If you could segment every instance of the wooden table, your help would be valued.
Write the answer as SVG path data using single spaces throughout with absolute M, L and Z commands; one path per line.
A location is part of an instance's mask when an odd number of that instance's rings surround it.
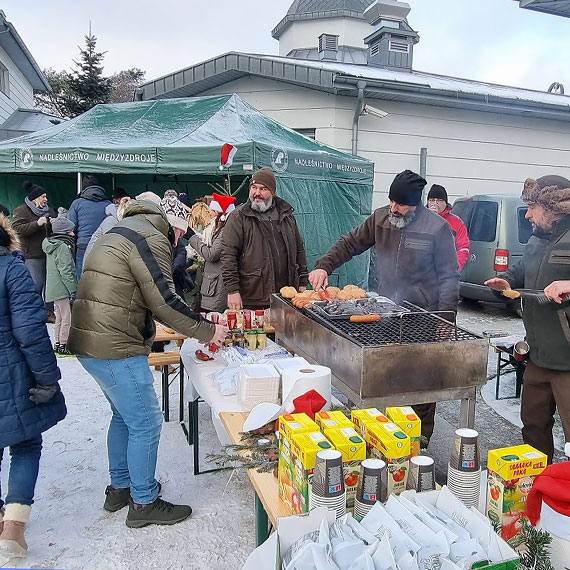
M 180 349 L 184 340 L 189 337 L 180 333 L 167 331 L 161 323 L 155 322 L 156 328 L 156 334 L 154 340 L 156 342 L 166 342 L 175 341 Z
M 260 473 L 253 469 L 246 471 L 256 493 L 255 510 L 256 536 L 256 545 L 258 546 L 268 538 L 270 530 L 269 523 L 275 528 L 279 517 L 292 515 L 292 510 L 279 499 L 278 480 L 272 473 Z M 233 443 L 238 445 L 241 441 L 240 434 L 243 430 L 243 424 L 249 414 L 242 412 L 220 412 L 219 417 Z

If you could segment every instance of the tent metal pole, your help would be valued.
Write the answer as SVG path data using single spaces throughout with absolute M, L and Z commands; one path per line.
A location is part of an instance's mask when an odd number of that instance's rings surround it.
M 81 191 L 82 180 L 82 176 L 81 172 L 78 172 L 77 175 L 77 195 L 79 195 Z

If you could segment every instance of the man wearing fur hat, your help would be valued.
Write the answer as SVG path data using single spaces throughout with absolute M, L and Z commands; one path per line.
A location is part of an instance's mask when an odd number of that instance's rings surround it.
M 334 270 L 354 257 L 373 247 L 376 251 L 379 271 L 379 284 L 378 293 L 396 302 L 408 301 L 428 310 L 450 311 L 450 319 L 458 307 L 459 279 L 457 255 L 450 226 L 443 218 L 425 208 L 421 203 L 422 192 L 427 182 L 416 173 L 407 170 L 397 175 L 390 186 L 389 196 L 390 204 L 378 209 L 358 227 L 336 241 L 324 256 L 317 260 L 315 268 L 309 275 L 309 280 L 315 289 L 328 285 L 328 277 Z M 434 403 L 413 406 L 422 423 L 422 434 L 428 441 L 433 433 L 436 407 Z
M 548 175 L 535 180 L 529 178 L 525 182 L 521 197 L 528 205 L 526 217 L 533 225 L 533 233 L 526 246 L 522 260 L 502 275 L 488 280 L 484 283 L 498 292 L 522 287 L 542 291 L 555 302 L 541 304 L 533 298 L 524 298 L 523 319 L 530 351 L 526 366 L 521 404 L 522 433 L 524 442 L 547 454 L 551 463 L 554 451 L 552 432 L 555 411 L 558 407 L 566 441 L 570 441 L 570 301 L 567 295 L 570 290 L 570 181 L 560 176 Z
M 293 215 L 293 206 L 276 196 L 276 180 L 271 168 L 263 167 L 252 175 L 249 190 L 249 200 L 235 210 L 226 223 L 222 240 L 222 253 L 221 258 L 223 281 L 228 294 L 227 300 L 229 309 L 238 310 L 244 307 L 254 309 L 268 308 L 270 301 L 270 295 L 287 285 L 303 290 L 307 284 L 307 265 L 304 243 Z

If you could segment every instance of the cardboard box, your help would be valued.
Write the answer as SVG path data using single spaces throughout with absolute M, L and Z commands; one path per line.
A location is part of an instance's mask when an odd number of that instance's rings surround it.
M 279 418 L 279 448 L 278 479 L 279 497 L 291 508 L 293 508 L 293 499 L 295 492 L 293 483 L 294 481 L 294 465 L 291 458 L 291 439 L 295 434 L 320 431 L 317 424 L 304 413 L 298 414 L 285 414 Z
M 401 428 L 403 432 L 410 437 L 411 445 L 411 456 L 418 456 L 420 452 L 421 420 L 410 406 L 406 406 L 402 407 L 386 407 L 386 415 L 397 425 Z
M 360 431 L 362 437 L 366 439 L 366 426 L 369 424 L 382 423 L 386 423 L 390 422 L 389 418 L 384 414 L 380 412 L 377 408 L 367 408 L 369 409 L 352 410 L 351 414 L 351 418 L 353 422 Z
M 543 471 L 547 465 L 547 456 L 529 445 L 521 445 L 488 451 L 488 472 L 486 502 L 486 515 L 495 527 L 500 529 L 499 534 L 506 542 L 511 542 L 520 533 L 521 525 L 521 518 L 527 518 L 526 501 L 535 477 Z
M 391 422 L 387 423 L 368 424 L 366 431 L 366 442 L 369 446 L 368 453 L 369 456 L 381 459 L 387 463 L 388 476 L 387 480 L 388 488 L 388 495 L 391 493 L 398 494 L 405 490 L 406 486 L 409 469 L 409 462 L 411 447 L 410 438 L 395 424 Z
M 310 511 L 310 493 L 316 460 L 317 453 L 322 450 L 327 449 L 332 449 L 334 445 L 319 431 L 314 432 L 302 433 L 294 434 L 291 439 L 291 459 L 293 470 L 293 480 L 292 507 L 294 515 Z
M 337 410 L 338 411 L 322 411 L 315 414 L 315 421 L 319 427 L 319 428 L 326 436 L 327 430 L 332 429 L 355 427 L 354 423 L 341 411 Z
M 347 510 L 353 510 L 360 471 L 360 465 L 362 460 L 366 459 L 367 453 L 366 443 L 357 431 L 352 426 L 347 428 L 331 429 L 327 430 L 326 435 L 328 439 L 336 449 L 342 453 L 345 484 L 347 493 L 346 498 L 346 502 Z

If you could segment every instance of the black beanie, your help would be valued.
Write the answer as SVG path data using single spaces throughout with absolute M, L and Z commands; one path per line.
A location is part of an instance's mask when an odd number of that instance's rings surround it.
M 44 194 L 46 194 L 46 190 L 41 186 L 28 181 L 26 181 L 23 185 L 24 190 L 27 192 L 27 196 L 28 200 L 32 201 L 36 199 Z
M 444 200 L 448 203 L 448 196 L 446 190 L 443 186 L 437 184 L 433 184 L 430 189 L 427 198 L 430 199 L 440 199 Z
M 81 189 L 84 190 L 88 187 L 93 186 L 99 186 L 99 182 L 97 178 L 93 175 L 85 175 L 82 180 L 82 182 Z
M 420 202 L 422 197 L 422 192 L 426 184 L 426 180 L 419 175 L 409 170 L 405 170 L 397 175 L 394 179 L 390 187 L 389 195 L 389 199 L 401 205 L 417 206 Z

